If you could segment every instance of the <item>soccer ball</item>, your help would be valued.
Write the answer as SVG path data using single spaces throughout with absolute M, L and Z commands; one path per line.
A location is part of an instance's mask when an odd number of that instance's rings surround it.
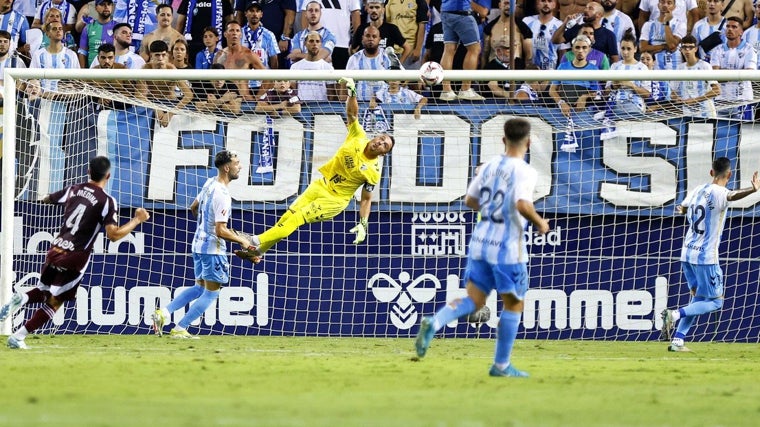
M 430 61 L 423 64 L 420 69 L 420 76 L 421 80 L 425 85 L 430 86 L 434 86 L 439 84 L 443 81 L 444 75 L 443 69 L 441 65 L 436 62 Z

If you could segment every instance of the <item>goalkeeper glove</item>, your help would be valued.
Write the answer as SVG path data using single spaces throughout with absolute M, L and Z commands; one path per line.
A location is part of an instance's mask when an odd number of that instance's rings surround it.
M 355 244 L 359 244 L 363 242 L 366 238 L 368 226 L 368 218 L 361 218 L 359 223 L 351 229 L 349 231 L 356 234 L 356 239 L 352 242 Z
M 346 78 L 340 78 L 339 83 L 345 84 L 348 94 L 349 97 L 355 97 L 357 96 L 356 87 L 354 80 L 351 78 Z

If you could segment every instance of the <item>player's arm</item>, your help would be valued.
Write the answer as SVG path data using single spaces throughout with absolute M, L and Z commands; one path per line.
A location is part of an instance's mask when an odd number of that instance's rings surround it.
M 366 184 L 362 190 L 359 210 L 360 220 L 358 224 L 348 231 L 356 234 L 356 238 L 352 243 L 357 244 L 362 243 L 366 238 L 368 227 L 368 221 L 371 208 L 372 190 L 373 186 Z
M 356 89 L 353 79 L 349 78 L 341 78 L 339 81 L 340 84 L 345 86 L 348 96 L 346 102 L 346 120 L 347 126 L 354 122 L 358 120 L 358 113 L 359 109 L 358 105 Z
M 198 214 L 199 203 L 198 199 L 195 199 L 189 208 L 195 218 L 196 216 L 197 218 Z
M 730 201 L 734 201 L 742 199 L 748 196 L 753 193 L 757 192 L 760 188 L 760 179 L 758 176 L 758 171 L 755 171 L 752 177 L 751 186 L 746 188 L 732 191 L 728 193 L 727 200 Z
M 109 224 L 105 226 L 106 237 L 113 242 L 123 238 L 133 231 L 136 227 L 150 218 L 150 214 L 144 208 L 138 208 L 135 212 L 134 217 L 120 227 L 115 224 Z
M 231 242 L 236 242 L 245 247 L 249 246 L 251 243 L 243 235 L 236 233 L 227 227 L 227 222 L 226 221 L 222 222 L 215 222 L 215 233 L 218 237 Z
M 470 208 L 474 210 L 479 211 L 480 209 L 479 199 L 475 197 L 468 195 L 466 195 L 465 200 L 465 205 Z
M 516 205 L 517 209 L 520 214 L 531 222 L 534 226 L 536 231 L 540 234 L 544 234 L 549 231 L 549 227 L 548 223 L 545 219 L 541 217 L 535 209 L 534 204 L 530 201 L 521 199 L 518 200 Z

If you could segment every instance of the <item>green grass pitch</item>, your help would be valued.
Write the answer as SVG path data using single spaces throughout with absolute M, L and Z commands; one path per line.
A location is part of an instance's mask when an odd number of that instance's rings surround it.
M 531 373 L 530 379 L 490 378 L 487 374 L 493 352 L 493 340 L 435 339 L 426 359 L 415 362 L 412 339 L 388 339 L 213 336 L 191 341 L 145 336 L 29 336 L 30 351 L 0 350 L 0 426 L 148 426 L 152 427 L 267 426 L 437 426 L 753 426 L 760 425 L 760 344 L 692 343 L 693 353 L 668 353 L 663 342 L 517 341 L 513 356 L 514 365 Z

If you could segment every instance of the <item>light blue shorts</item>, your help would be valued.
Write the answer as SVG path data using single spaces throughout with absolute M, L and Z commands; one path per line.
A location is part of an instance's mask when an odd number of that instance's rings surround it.
M 691 264 L 687 262 L 682 262 L 682 271 L 690 290 L 695 290 L 695 296 L 710 299 L 718 298 L 723 296 L 724 285 L 723 280 L 723 274 L 722 270 L 718 264 L 708 265 L 701 265 Z
M 523 300 L 528 289 L 528 283 L 527 264 L 523 263 L 517 264 L 510 264 L 494 265 L 482 260 L 474 260 L 469 257 L 464 277 L 466 282 L 470 281 L 479 289 L 487 295 L 494 289 L 500 294 L 513 294 L 518 300 Z
M 224 284 L 229 282 L 229 263 L 227 255 L 205 254 L 193 253 L 194 271 L 195 279 L 208 281 L 217 283 Z
M 480 42 L 480 35 L 476 19 L 470 15 L 459 15 L 451 13 L 441 12 L 441 18 L 443 31 L 444 43 L 457 43 L 461 42 L 465 47 Z

